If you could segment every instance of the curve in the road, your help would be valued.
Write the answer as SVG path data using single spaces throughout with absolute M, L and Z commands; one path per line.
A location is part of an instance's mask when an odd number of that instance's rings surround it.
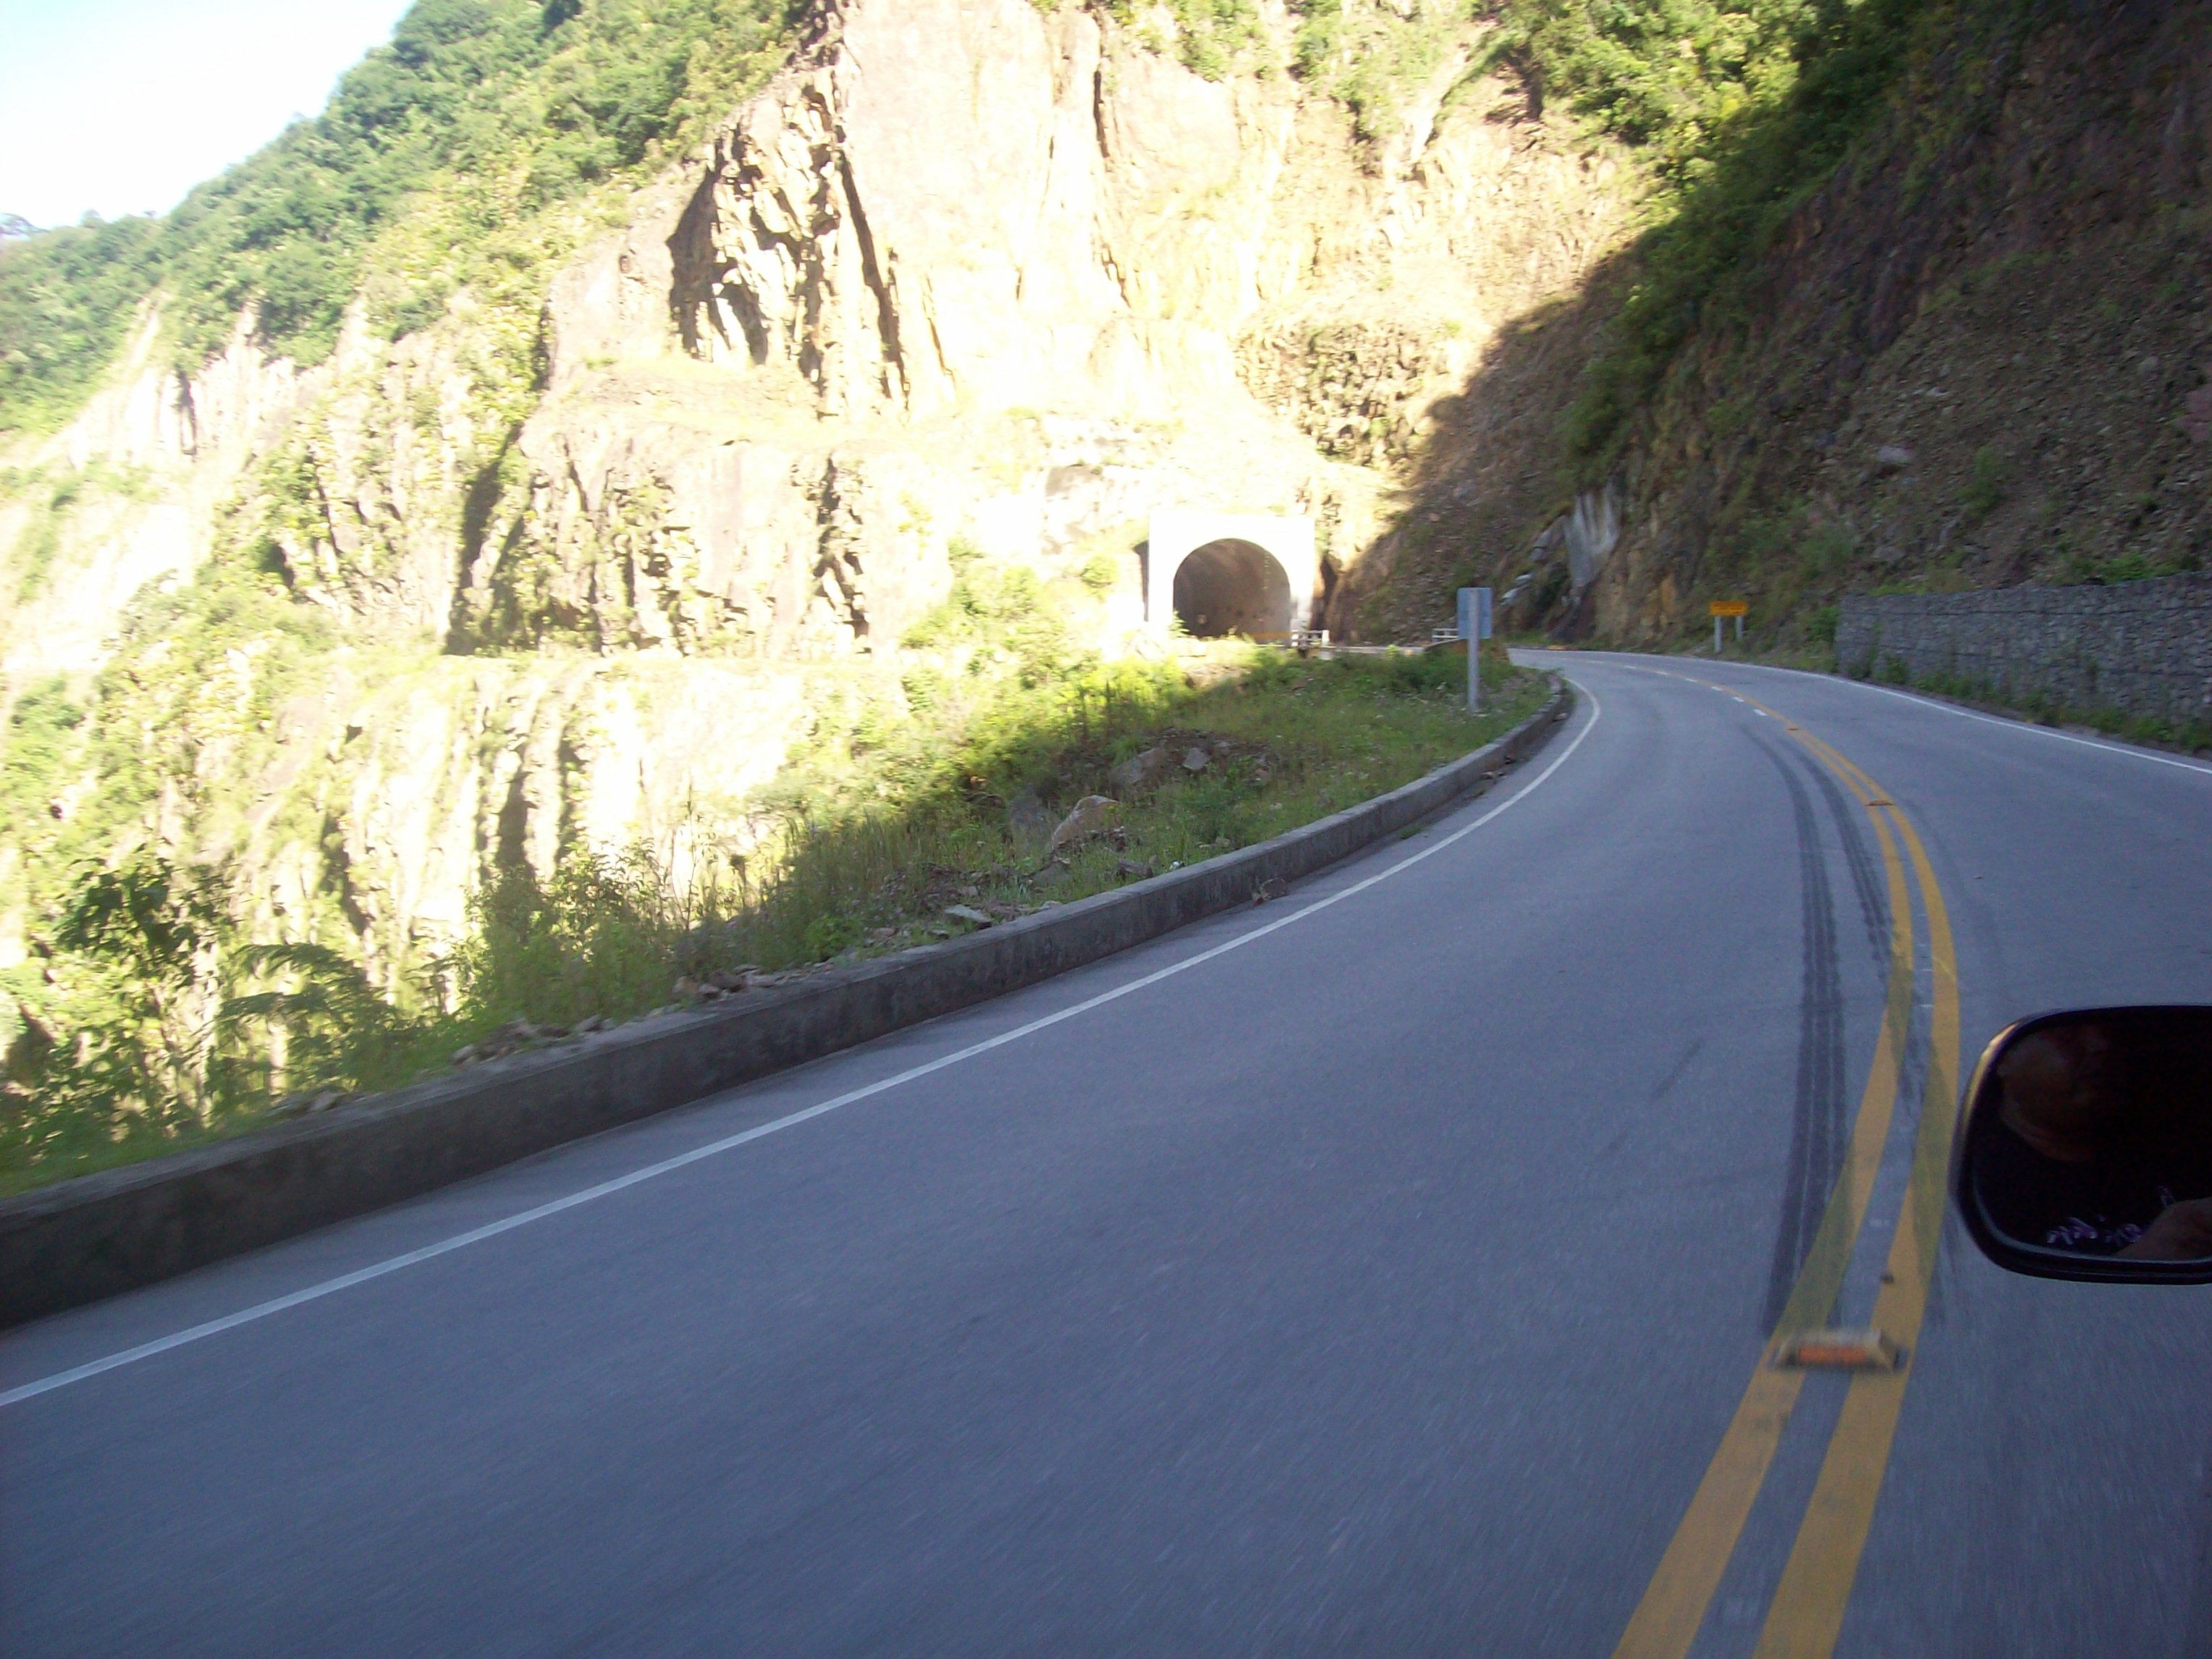
M 1865 1371 L 1853 1377 L 1816 1485 L 1762 1631 L 1756 1659 L 1827 1659 L 1838 1638 L 1892 1451 L 1937 1258 L 1960 1073 L 1960 1003 L 1955 943 L 1944 898 L 1920 837 L 1907 815 L 1859 769 L 1820 744 L 1817 745 L 1854 775 L 1870 805 L 1888 812 L 1908 850 L 1929 934 L 1932 1001 L 1922 1103 L 1905 1200 L 1899 1209 L 1873 1322 L 1907 1357 L 1897 1371 Z
M 1816 676 L 1590 653 L 1571 665 L 1605 714 L 1499 817 L 1495 797 L 1318 876 L 1273 912 L 1224 915 L 1042 986 L 380 1214 L 0 1337 L 0 1389 L 75 1376 L 0 1413 L 0 1649 L 12 1655 L 751 1654 L 1500 1654 L 1613 1652 L 1673 1555 L 1692 1659 L 1987 1652 L 2016 1659 L 2203 1651 L 2212 1636 L 2212 1446 L 2201 1406 L 2212 1297 L 2015 1279 L 1980 1259 L 1940 1208 L 1940 1154 L 1968 1040 L 2042 1007 L 2212 998 L 2204 768 Z M 1824 1319 L 1912 1334 L 1903 1376 L 1778 1375 L 1764 1364 L 1775 1326 Z M 1731 1537 L 1684 1532 L 1720 1448 L 1736 1456 Z M 1731 1430 L 1753 1389 L 1790 1407 Z
M 1926 1098 L 1921 1137 L 1948 1146 L 1949 1077 L 1955 1073 L 1958 1010 L 1954 957 L 1940 895 L 1911 824 L 1887 792 L 1839 752 L 1763 702 L 1692 675 L 1674 677 L 1735 698 L 1774 720 L 1828 768 L 1859 800 L 1876 835 L 1887 880 L 1892 929 L 1887 1010 L 1847 1150 L 1811 1246 L 1772 1333 L 1777 1339 L 1826 1326 L 1834 1309 L 1874 1192 L 1899 1091 L 1916 968 L 1913 914 L 1897 840 L 1909 847 L 1928 914 L 1940 998 L 1947 992 L 1951 1065 L 1929 1066 Z M 1710 1467 L 1616 1650 L 1616 1659 L 1682 1659 L 1695 1641 L 1791 1418 L 1806 1373 L 1771 1364 L 1771 1352 L 1759 1363 Z M 1761 1638 L 1759 1657 L 1828 1654 L 1849 1594 L 1908 1370 L 1883 1376 L 1858 1413 L 1848 1407 Z M 1877 1308 L 1876 1323 L 1907 1347 L 1916 1336 L 1925 1287 L 1915 1255 L 1906 1274 L 1922 1286 L 1918 1301 Z M 1929 1170 L 1916 1158 L 1906 1220 L 1931 1192 L 1940 1210 L 1943 1163 Z M 1911 1229 L 1900 1225 L 1897 1245 L 1905 1249 Z
M 1156 985 L 1304 921 L 1428 860 L 1498 817 L 1557 774 L 1595 728 L 1602 711 L 1595 698 L 1586 692 L 1591 712 L 1565 747 L 1545 768 L 1502 801 L 1419 851 L 1366 878 L 1207 949 L 1049 1014 L 896 1074 L 519 1212 L 266 1301 L 0 1391 L 0 1409 L 275 1316 L 612 1195 L 952 1067 Z

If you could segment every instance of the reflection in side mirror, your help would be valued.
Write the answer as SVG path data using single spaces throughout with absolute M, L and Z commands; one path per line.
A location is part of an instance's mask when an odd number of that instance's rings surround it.
M 2212 1283 L 2212 1006 L 2167 1006 L 2074 1011 L 2027 1019 L 2002 1031 L 1984 1053 L 1971 1083 L 1954 1172 L 1954 1192 L 1972 1237 L 1995 1262 L 2016 1272 L 2058 1279 L 2172 1283 Z

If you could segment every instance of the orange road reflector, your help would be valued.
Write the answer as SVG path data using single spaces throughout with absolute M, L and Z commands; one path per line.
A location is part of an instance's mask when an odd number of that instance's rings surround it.
M 1903 1352 L 1881 1329 L 1826 1329 L 1794 1334 L 1777 1345 L 1771 1362 L 1777 1367 L 1893 1371 L 1902 1364 Z

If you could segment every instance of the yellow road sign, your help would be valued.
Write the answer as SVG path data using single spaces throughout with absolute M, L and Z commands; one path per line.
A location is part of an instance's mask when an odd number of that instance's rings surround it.
M 1715 600 L 1710 604 L 1710 614 L 1716 617 L 1741 617 L 1747 614 L 1748 605 L 1747 601 L 1738 600 Z

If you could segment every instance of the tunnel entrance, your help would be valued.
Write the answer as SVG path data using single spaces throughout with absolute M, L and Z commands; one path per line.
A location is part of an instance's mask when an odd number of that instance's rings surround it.
M 1209 542 L 1191 551 L 1175 571 L 1172 599 L 1175 612 L 1190 635 L 1206 638 L 1240 635 L 1253 638 L 1282 638 L 1292 625 L 1292 599 L 1289 579 L 1281 564 L 1265 550 L 1249 541 L 1227 538 Z

